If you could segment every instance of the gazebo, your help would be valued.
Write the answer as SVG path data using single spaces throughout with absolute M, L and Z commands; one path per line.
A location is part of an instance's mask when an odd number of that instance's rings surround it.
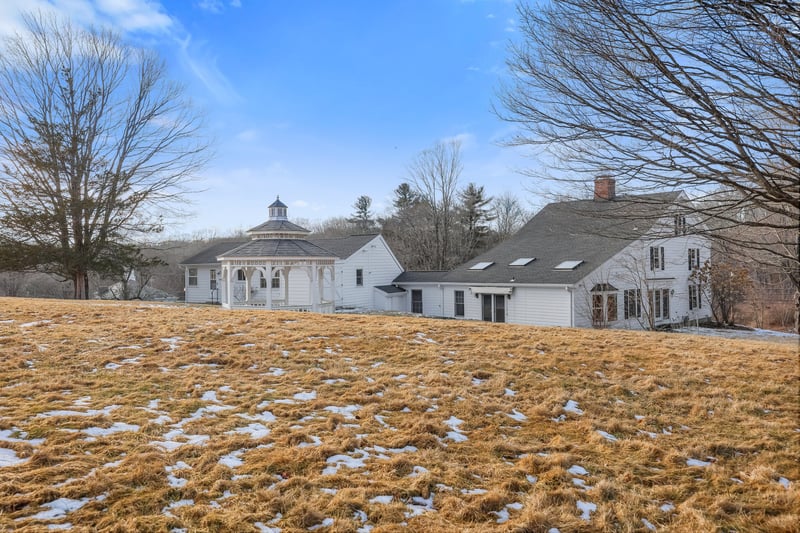
M 259 308 L 332 313 L 335 307 L 335 254 L 305 240 L 310 231 L 289 221 L 287 216 L 288 208 L 278 197 L 269 207 L 269 220 L 249 230 L 250 241 L 218 256 L 217 260 L 221 262 L 220 300 L 224 308 Z

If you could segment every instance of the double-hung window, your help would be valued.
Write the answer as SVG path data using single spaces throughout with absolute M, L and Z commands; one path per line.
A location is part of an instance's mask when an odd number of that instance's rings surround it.
M 702 308 L 702 301 L 701 284 L 689 284 L 689 308 L 690 310 Z
M 688 269 L 691 270 L 700 269 L 700 248 L 689 248 L 688 251 Z
M 213 290 L 212 291 L 217 289 L 217 272 L 215 269 L 211 269 L 210 272 L 210 290 Z
M 280 289 L 280 279 L 281 277 L 280 270 L 273 272 L 270 282 L 270 287 L 273 289 Z M 268 285 L 267 277 L 263 276 L 260 279 L 260 289 L 266 289 Z
M 686 219 L 685 215 L 674 215 L 674 235 L 685 235 L 687 232 Z
M 641 317 L 641 289 L 626 289 L 624 292 L 624 318 L 627 319 Z
M 650 257 L 650 271 L 665 270 L 665 262 L 664 247 L 649 247 Z
M 363 286 L 363 269 L 356 269 L 356 286 Z
M 464 299 L 465 292 L 462 290 L 455 290 L 454 293 L 454 316 L 459 317 L 465 317 L 465 297 Z
M 592 300 L 592 324 L 596 327 L 603 327 L 609 323 L 618 320 L 618 312 L 617 308 L 618 302 L 616 289 L 611 284 L 605 283 L 594 285 L 591 292 Z
M 657 289 L 649 291 L 649 300 L 651 313 L 655 319 L 668 319 L 670 314 L 669 297 L 669 289 Z
M 196 287 L 198 284 L 198 272 L 197 268 L 189 268 L 188 271 L 188 285 L 192 287 Z

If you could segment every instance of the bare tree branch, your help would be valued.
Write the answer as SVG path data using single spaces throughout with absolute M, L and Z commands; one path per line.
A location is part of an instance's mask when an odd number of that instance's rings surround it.
M 164 215 L 179 214 L 178 204 L 184 201 L 188 183 L 206 161 L 208 144 L 201 137 L 201 120 L 179 86 L 167 79 L 164 63 L 153 52 L 131 48 L 110 31 L 78 29 L 71 24 L 39 13 L 25 16 L 27 32 L 8 39 L 0 63 L 0 246 L 15 248 L 25 245 L 33 248 L 28 265 L 73 281 L 75 297 L 88 297 L 88 275 L 109 267 L 116 250 L 136 236 L 162 230 Z

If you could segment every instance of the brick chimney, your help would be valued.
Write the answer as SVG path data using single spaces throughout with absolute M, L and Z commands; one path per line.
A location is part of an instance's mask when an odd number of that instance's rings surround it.
M 595 178 L 594 185 L 594 200 L 614 200 L 615 196 L 615 179 L 609 176 L 599 176 Z

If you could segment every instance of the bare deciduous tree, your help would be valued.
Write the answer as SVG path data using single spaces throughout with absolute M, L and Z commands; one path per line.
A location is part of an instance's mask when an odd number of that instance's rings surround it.
M 168 80 L 163 62 L 154 52 L 133 48 L 109 31 L 77 28 L 69 23 L 40 13 L 26 16 L 26 32 L 7 39 L 0 63 L 0 258 L 14 259 L 4 263 L 3 267 L 36 269 L 73 281 L 74 298 L 89 298 L 89 273 L 104 274 L 120 265 L 113 263 L 120 247 L 128 246 L 137 235 L 160 231 L 166 214 L 179 214 L 176 202 L 183 201 L 188 181 L 205 161 L 207 143 L 199 136 L 201 122 L 180 86 Z
M 455 216 L 458 185 L 458 181 L 463 168 L 460 155 L 460 141 L 437 142 L 433 147 L 424 150 L 408 165 L 408 171 L 412 185 L 421 200 L 421 205 L 426 212 L 432 229 L 432 263 L 426 268 L 438 270 L 444 270 L 454 265 L 451 256 L 451 236 Z
M 386 217 L 380 219 L 381 231 L 400 262 L 408 270 L 422 270 L 428 268 L 431 263 L 430 254 L 428 223 L 426 218 L 427 210 L 423 206 L 419 196 L 409 183 L 403 182 L 395 189 L 392 203 L 393 209 Z
M 701 268 L 692 273 L 692 277 L 700 286 L 707 299 L 711 304 L 711 308 L 715 319 L 718 323 L 729 326 L 735 325 L 735 321 L 737 305 L 743 302 L 752 284 L 748 271 L 744 268 L 738 265 L 721 261 L 710 262 L 706 261 Z
M 494 223 L 499 240 L 502 241 L 508 238 L 521 228 L 529 219 L 530 215 L 520 203 L 516 195 L 506 192 L 494 198 L 492 204 L 492 208 L 495 218 L 495 223 Z
M 695 201 L 684 206 L 697 222 L 694 231 L 712 230 L 713 238 L 735 238 L 736 232 L 719 232 L 745 224 L 766 231 L 759 243 L 739 242 L 768 252 L 787 267 L 800 290 L 798 247 L 800 226 L 800 9 L 795 2 L 780 0 L 713 0 L 652 2 L 648 0 L 557 0 L 544 4 L 518 6 L 522 39 L 512 47 L 509 62 L 513 81 L 502 90 L 500 116 L 520 126 L 509 144 L 544 147 L 556 155 L 556 168 L 544 175 L 531 172 L 534 177 L 562 180 L 571 184 L 570 191 L 602 174 L 612 175 L 628 191 L 681 188 Z

